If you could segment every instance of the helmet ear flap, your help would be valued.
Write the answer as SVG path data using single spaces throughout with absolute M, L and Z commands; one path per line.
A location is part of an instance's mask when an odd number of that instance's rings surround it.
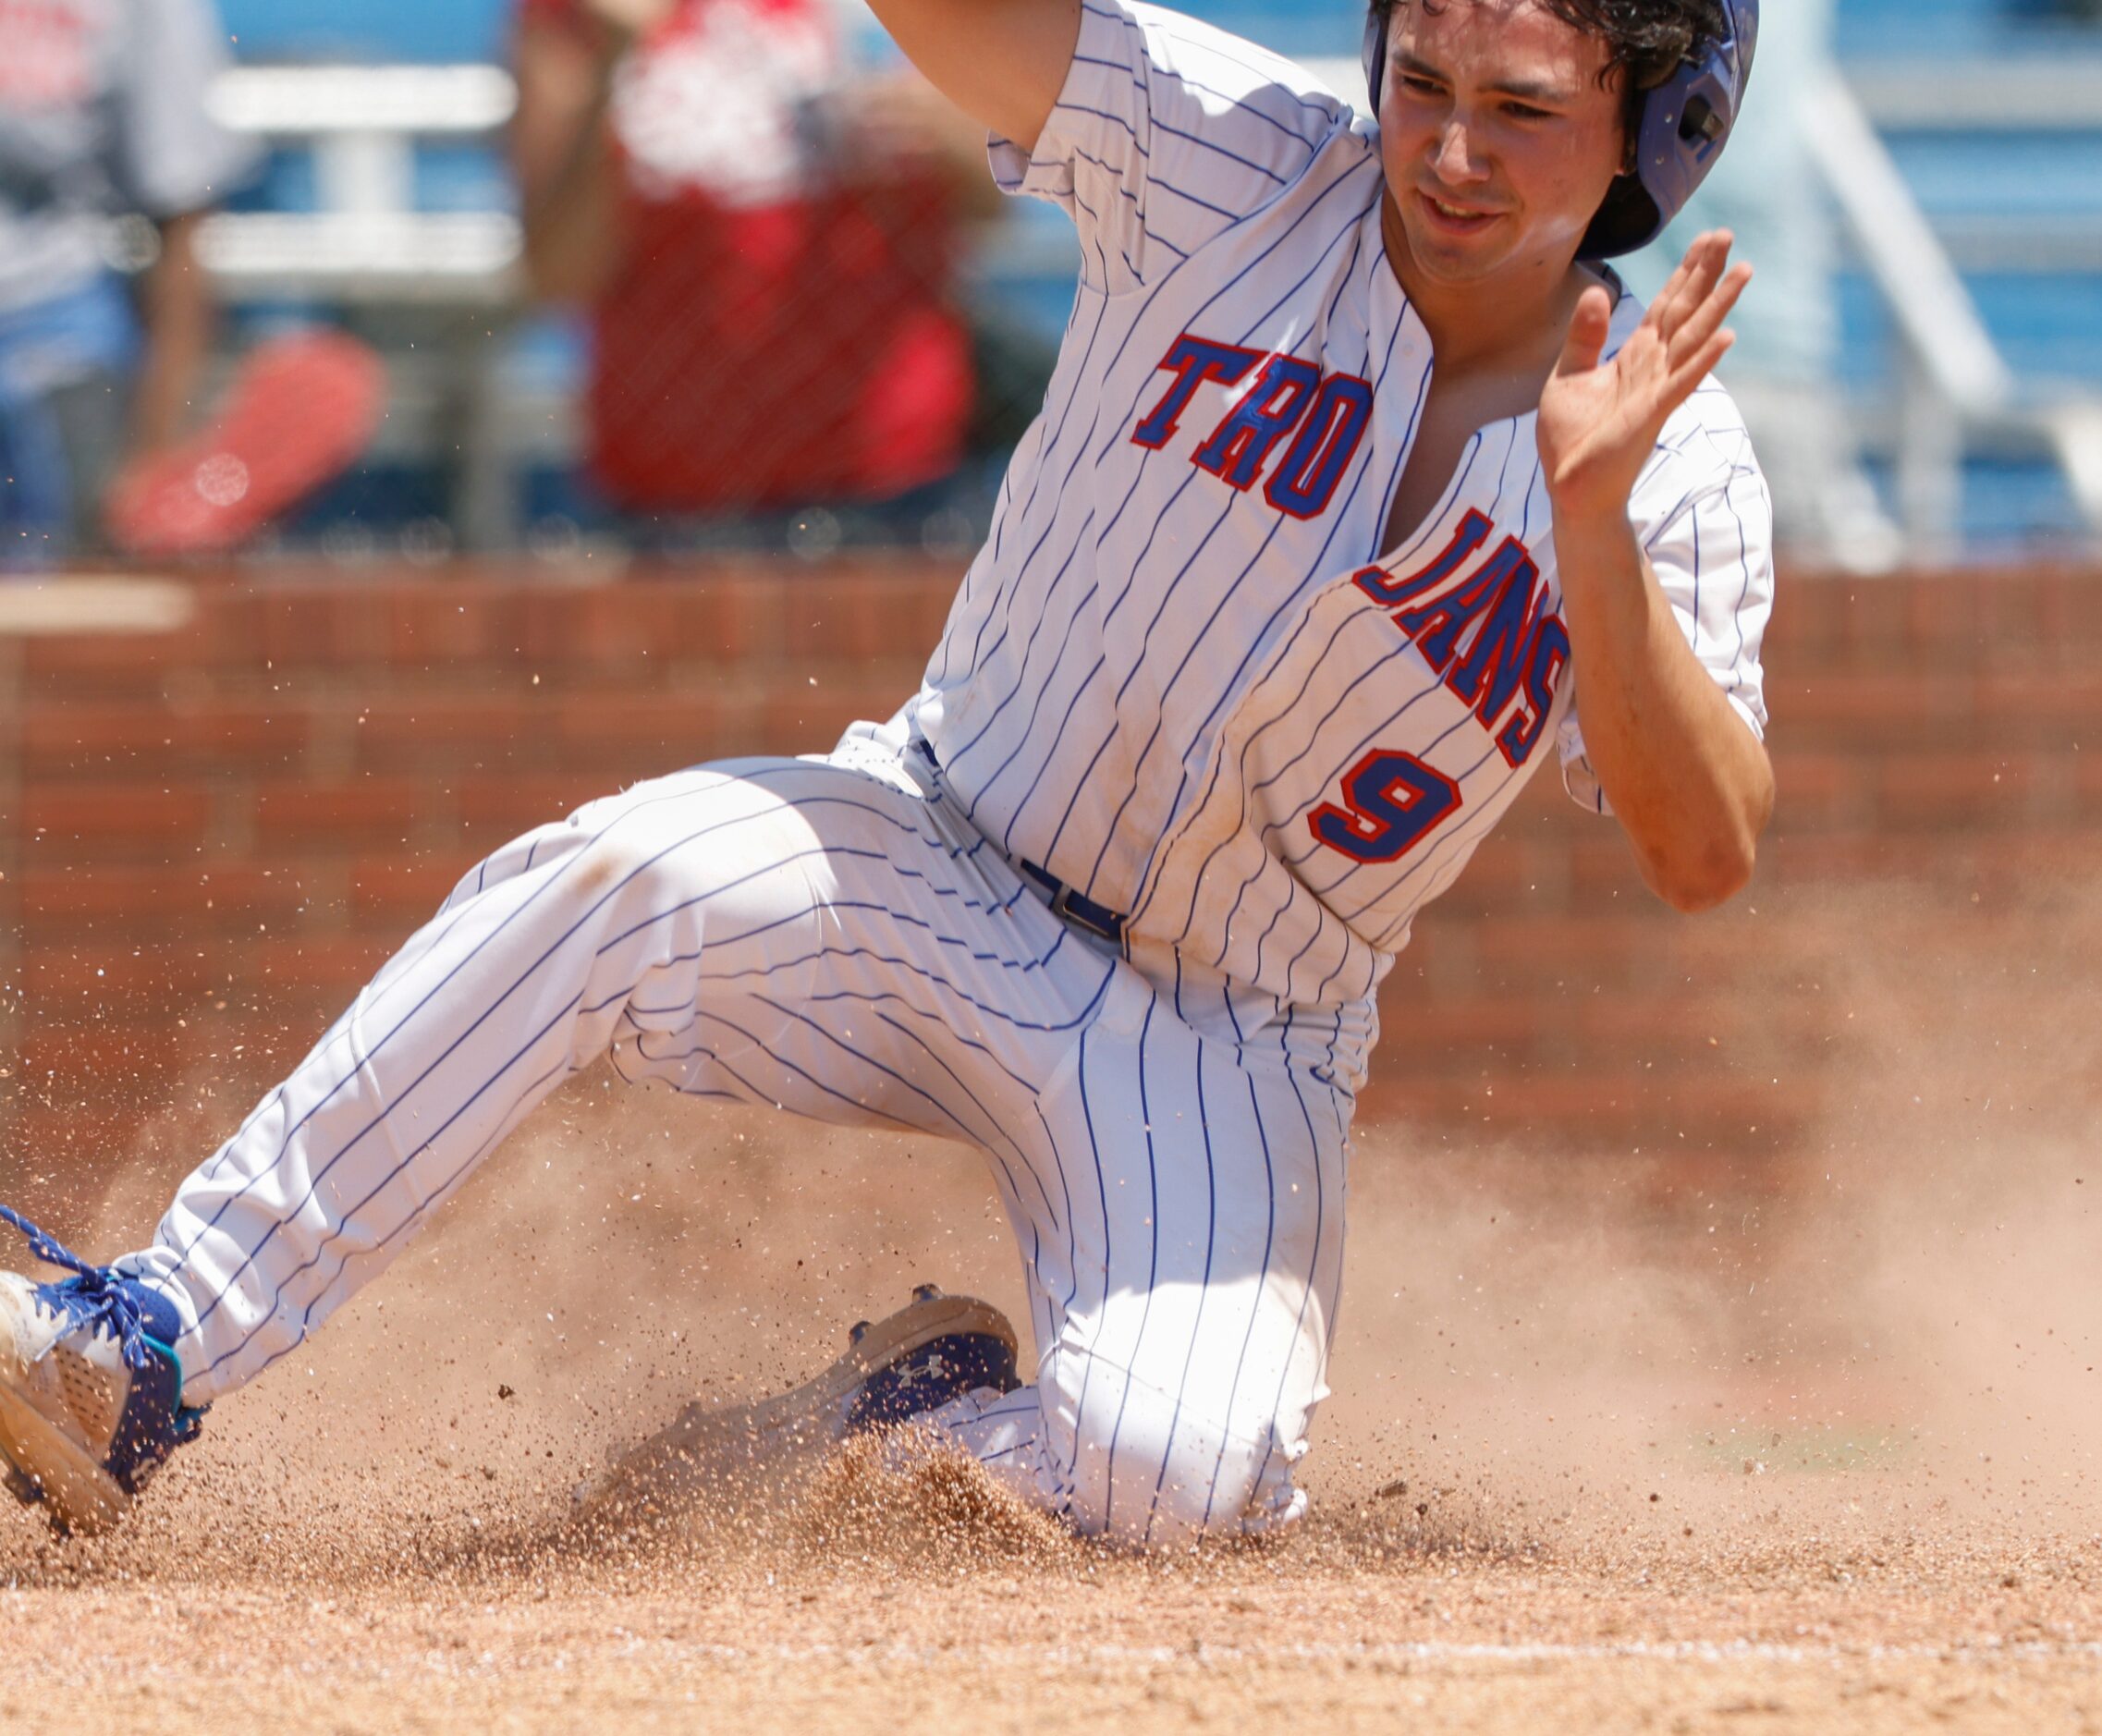
M 1652 241 L 1683 208 L 1719 155 L 1737 117 L 1751 71 L 1757 36 L 1758 0 L 1720 0 L 1725 33 L 1634 103 L 1627 129 L 1633 161 L 1609 191 L 1580 249 L 1581 258 L 1595 260 L 1635 251 Z
M 1391 6 L 1375 3 L 1369 9 L 1363 44 L 1363 66 L 1367 85 L 1369 111 L 1376 117 L 1379 108 L 1392 10 Z

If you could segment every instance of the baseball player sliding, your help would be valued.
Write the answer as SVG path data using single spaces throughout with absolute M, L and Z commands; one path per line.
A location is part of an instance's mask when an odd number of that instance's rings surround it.
M 108 1522 L 214 1401 L 267 1371 L 373 1278 L 536 1102 L 596 1059 L 690 1093 L 969 1139 L 986 1152 L 1026 1266 L 1035 1358 L 1018 1384 L 1010 1330 L 989 1308 L 929 1292 L 857 1341 L 798 1401 L 830 1432 L 915 1416 L 1078 1530 L 1156 1547 L 1290 1522 L 1342 1278 L 1349 1124 L 1376 1033 L 1375 995 L 1417 917 L 1550 756 L 1579 800 L 1617 819 L 1650 886 L 1680 909 L 1712 906 L 1745 882 L 1771 801 L 1758 652 L 1772 594 L 1768 501 L 1738 414 L 1710 375 L 1748 271 L 1705 234 L 1645 311 L 1600 261 L 1654 237 L 1722 148 L 1754 55 L 1755 0 L 1375 0 L 1366 44 L 1376 125 L 1287 60 L 1138 0 L 876 0 L 876 9 L 928 78 L 989 128 L 999 186 L 1058 202 L 1083 241 L 1082 284 L 1055 377 L 915 697 L 822 756 L 715 764 L 640 785 L 510 842 L 478 867 L 222 1148 L 184 1181 L 147 1248 L 96 1268 L 31 1233 L 64 1282 L 0 1277 L 0 1440 L 17 1485 L 75 1528 Z

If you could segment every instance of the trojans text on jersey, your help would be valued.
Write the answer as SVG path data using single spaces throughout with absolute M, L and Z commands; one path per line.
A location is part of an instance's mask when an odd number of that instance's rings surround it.
M 1365 379 L 1343 373 L 1325 374 L 1314 363 L 1296 357 L 1225 343 L 1186 333 L 1179 336 L 1158 366 L 1175 377 L 1133 430 L 1132 442 L 1152 450 L 1165 447 L 1180 432 L 1182 419 L 1202 386 L 1211 383 L 1226 389 L 1228 409 L 1191 454 L 1192 462 L 1243 493 L 1265 477 L 1263 496 L 1277 511 L 1304 520 L 1326 511 L 1370 422 L 1374 390 Z M 1274 467 L 1270 462 L 1288 437 L 1290 443 Z

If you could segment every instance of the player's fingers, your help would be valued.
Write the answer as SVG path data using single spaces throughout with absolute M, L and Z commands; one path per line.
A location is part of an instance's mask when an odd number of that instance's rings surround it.
M 1655 296 L 1651 300 L 1645 312 L 1645 322 L 1654 324 L 1661 323 L 1666 310 L 1671 305 L 1689 275 L 1693 248 L 1682 255 Z
M 1714 230 L 1701 238 L 1702 247 L 1699 260 L 1681 298 L 1679 311 L 1682 319 L 1688 317 L 1706 300 L 1727 270 L 1733 238 L 1728 230 Z
M 1661 287 L 1648 304 L 1643 323 L 1668 338 L 1681 316 L 1679 310 L 1693 280 L 1705 249 L 1709 235 L 1704 232 L 1689 245 Z
M 1705 251 L 1708 236 L 1705 231 L 1691 242 L 1663 286 L 1650 302 L 1646 318 L 1668 336 L 1679 322 L 1680 306 L 1695 276 Z
M 1726 328 L 1714 334 L 1681 364 L 1675 365 L 1668 376 L 1661 395 L 1666 416 L 1681 405 L 1713 371 L 1735 342 L 1735 333 Z
M 1703 347 L 1720 326 L 1734 307 L 1753 275 L 1750 264 L 1741 263 L 1727 273 L 1699 305 L 1692 309 L 1672 336 L 1671 351 L 1675 366 L 1680 354 Z
M 1609 335 L 1611 320 L 1611 299 L 1603 287 L 1595 287 L 1584 290 L 1572 315 L 1556 372 L 1558 376 L 1588 373 L 1596 368 Z
M 1731 238 L 1728 231 L 1707 231 L 1694 238 L 1656 304 L 1659 329 L 1668 340 L 1712 291 L 1727 260 Z

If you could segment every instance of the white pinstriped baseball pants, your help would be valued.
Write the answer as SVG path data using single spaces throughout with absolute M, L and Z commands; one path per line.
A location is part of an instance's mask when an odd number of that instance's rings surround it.
M 725 763 L 647 782 L 514 840 L 478 867 L 224 1147 L 182 1183 L 151 1248 L 120 1263 L 174 1297 L 190 1326 L 177 1346 L 192 1404 L 226 1394 L 280 1359 L 397 1254 L 413 1229 L 556 1083 L 608 1051 L 624 1077 L 660 1077 L 689 1094 L 773 1104 L 831 1122 L 894 1124 L 969 1140 L 985 1151 L 1025 1261 L 1038 1353 L 1034 1383 L 1004 1398 L 984 1392 L 933 1415 L 996 1475 L 1083 1531 L 1160 1547 L 1211 1530 L 1262 1530 L 1303 1510 L 1290 1476 L 1323 1385 L 1342 1264 L 1348 1095 L 1271 1031 L 1245 1044 L 1201 1035 L 1144 977 L 1057 918 L 902 746 L 898 727 L 854 731 L 829 758 Z

